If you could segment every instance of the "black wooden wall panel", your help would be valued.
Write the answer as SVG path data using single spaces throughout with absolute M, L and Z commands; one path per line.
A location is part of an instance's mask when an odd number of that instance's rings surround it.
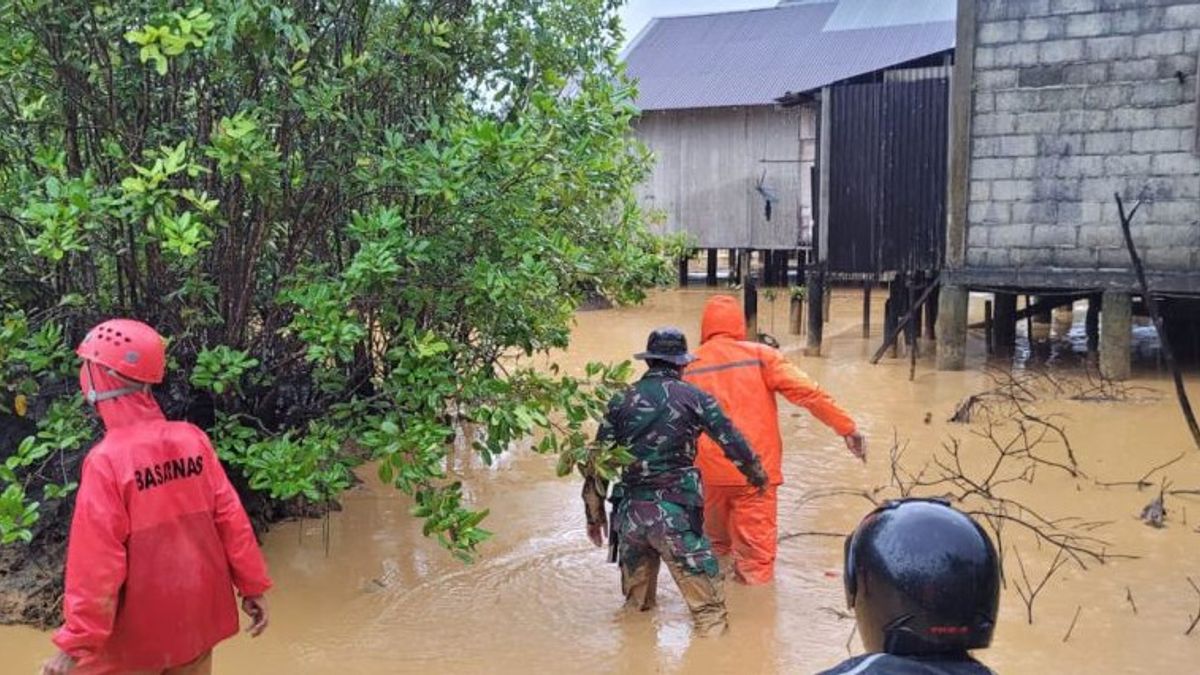
M 885 82 L 836 86 L 831 91 L 830 190 L 828 248 L 826 258 L 830 271 L 880 274 L 892 271 L 937 270 L 943 260 L 946 208 L 948 120 L 948 80 L 943 78 L 901 82 Z

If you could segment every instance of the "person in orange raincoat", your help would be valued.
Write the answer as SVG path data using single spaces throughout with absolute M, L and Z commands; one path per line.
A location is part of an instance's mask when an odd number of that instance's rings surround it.
M 703 313 L 701 343 L 695 353 L 698 359 L 685 370 L 685 380 L 714 396 L 760 457 L 770 479 L 770 487 L 763 492 L 746 486 L 745 480 L 708 437 L 701 437 L 696 462 L 701 471 L 705 501 L 705 530 L 719 556 L 732 556 L 735 579 L 747 584 L 763 584 L 772 581 L 777 547 L 777 490 L 782 481 L 782 443 L 778 419 L 776 393 L 805 408 L 844 439 L 852 454 L 865 461 L 866 442 L 852 418 L 807 376 L 775 349 L 746 339 L 746 325 L 737 299 L 723 295 L 710 298 Z
M 80 388 L 103 421 L 106 433 L 85 459 L 69 537 L 63 626 L 52 637 L 60 652 L 43 666 L 43 674 L 84 673 L 211 673 L 211 649 L 239 630 L 234 588 L 242 595 L 242 609 L 254 620 L 248 632 L 257 637 L 268 624 L 268 609 L 263 595 L 271 586 L 264 560 L 247 516 L 205 433 L 189 423 L 167 421 L 150 392 L 150 385 L 162 382 L 165 368 L 165 342 L 151 327 L 136 321 L 116 319 L 95 326 L 76 351 L 84 360 L 80 372 Z

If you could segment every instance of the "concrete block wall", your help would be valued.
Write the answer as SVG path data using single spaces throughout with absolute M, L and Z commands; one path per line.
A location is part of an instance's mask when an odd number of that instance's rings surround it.
M 1121 234 L 1114 193 L 1133 203 L 1140 195 L 1146 201 L 1135 221 L 1135 239 L 1149 268 L 1158 271 L 1200 271 L 1200 157 L 1196 153 L 1197 62 L 1200 55 L 1200 1 L 1162 0 L 978 0 L 967 238 L 967 269 L 1052 269 L 1083 270 L 1128 269 L 1129 262 Z

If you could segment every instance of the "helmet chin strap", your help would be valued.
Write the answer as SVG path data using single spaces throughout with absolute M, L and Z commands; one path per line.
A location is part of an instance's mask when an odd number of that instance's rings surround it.
M 149 391 L 150 385 L 142 383 L 137 383 L 127 379 L 110 369 L 106 369 L 106 373 L 121 381 L 130 383 L 130 385 L 119 389 L 99 392 L 95 389 L 92 374 L 92 362 L 87 361 L 85 370 L 87 382 L 87 390 L 85 397 L 88 404 L 94 407 L 100 402 L 114 399 L 126 395 Z

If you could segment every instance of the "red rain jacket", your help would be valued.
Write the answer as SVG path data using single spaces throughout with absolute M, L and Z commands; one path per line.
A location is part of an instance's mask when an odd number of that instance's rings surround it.
M 107 433 L 86 457 L 69 538 L 64 606 L 65 624 L 54 634 L 53 643 L 77 661 L 81 674 L 165 669 L 188 663 L 237 632 L 239 626 L 234 587 L 244 596 L 261 596 L 272 584 L 248 519 L 204 432 L 188 423 L 166 421 L 150 393 L 136 393 L 97 404 Z M 98 390 L 109 390 L 126 386 L 97 368 L 92 369 Z
M 746 329 L 743 314 L 737 300 L 730 296 L 713 296 L 706 305 L 701 324 L 701 345 L 695 352 L 698 360 L 689 365 L 684 379 L 712 395 L 759 455 L 773 485 L 782 483 L 782 443 L 778 421 L 777 392 L 794 404 L 805 408 L 841 437 L 856 430 L 855 422 L 825 391 L 775 349 L 759 343 L 745 341 Z M 745 486 L 746 479 L 723 455 L 718 446 L 704 435 L 699 442 L 697 460 L 705 484 L 716 486 Z

